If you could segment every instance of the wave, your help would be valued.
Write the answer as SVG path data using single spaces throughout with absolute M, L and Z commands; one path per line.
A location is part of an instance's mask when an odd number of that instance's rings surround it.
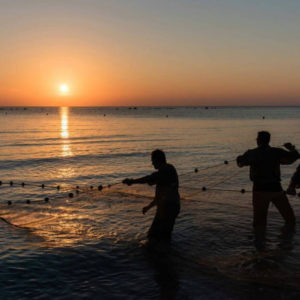
M 148 157 L 150 152 L 132 152 L 130 153 L 114 153 L 98 154 L 90 155 L 92 154 L 84 155 L 79 155 L 67 157 L 57 157 L 35 158 L 26 159 L 4 160 L 0 160 L 0 169 L 4 169 L 20 167 L 24 168 L 30 166 L 32 167 L 45 165 L 50 164 L 70 164 L 74 163 L 78 164 L 80 162 L 89 161 L 89 163 L 94 160 L 109 159 L 137 157 Z
M 86 138 L 71 138 L 66 140 L 69 142 L 67 143 L 71 145 L 90 144 L 101 144 L 108 143 L 106 144 L 117 143 L 138 143 L 142 141 L 143 142 L 151 142 L 162 141 L 166 140 L 162 138 L 150 139 L 117 139 L 119 140 L 114 139 L 108 140 L 110 139 L 101 140 Z M 17 143 L 2 145 L 0 145 L 0 148 L 21 147 L 52 146 L 58 146 L 62 144 L 62 139 L 60 138 L 53 138 L 52 141 L 56 141 L 58 142 L 42 143 Z M 40 141 L 45 141 L 44 139 L 42 140 L 37 140 Z M 171 140 L 175 140 L 177 139 L 173 139 Z

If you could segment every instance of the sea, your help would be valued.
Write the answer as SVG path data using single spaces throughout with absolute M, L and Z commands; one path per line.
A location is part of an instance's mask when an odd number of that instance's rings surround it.
M 266 247 L 265 251 L 256 251 L 252 227 L 251 186 L 248 167 L 238 168 L 235 162 L 237 156 L 256 146 L 257 131 L 266 130 L 271 133 L 271 146 L 282 147 L 285 142 L 291 142 L 300 148 L 300 107 L 133 107 L 0 107 L 0 299 L 217 299 L 300 299 L 300 196 L 288 196 L 298 221 L 295 234 L 287 236 L 282 232 L 283 219 L 272 204 L 269 209 Z M 124 186 L 121 181 L 126 178 L 136 178 L 150 174 L 155 171 L 151 163 L 151 151 L 161 149 L 166 153 L 167 161 L 175 166 L 179 175 L 181 199 L 181 211 L 175 223 L 171 248 L 151 249 L 147 248 L 146 237 L 155 212 L 155 207 L 144 216 L 141 209 L 153 199 L 154 187 L 143 185 Z M 289 181 L 299 162 L 281 167 L 283 189 L 287 188 Z

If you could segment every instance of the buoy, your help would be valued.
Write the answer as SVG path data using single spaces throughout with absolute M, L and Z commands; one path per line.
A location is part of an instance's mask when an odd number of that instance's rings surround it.
M 196 174 L 198 172 L 198 168 L 195 168 L 194 171 Z
M 10 205 L 13 203 L 9 200 L 8 202 L 7 200 L 7 204 Z
M 10 184 L 11 187 L 13 185 L 13 181 L 10 181 L 9 185 Z
M 73 196 L 73 193 L 70 193 L 68 194 L 69 198 L 73 198 L 74 194 Z
M 27 201 L 26 199 L 26 203 L 29 204 L 32 202 L 28 199 Z
M 202 191 L 206 191 L 207 190 L 206 187 L 202 187 Z
M 22 185 L 23 188 L 25 185 L 25 183 L 23 181 L 21 185 Z
M 49 198 L 47 197 L 45 197 L 44 200 L 45 202 L 49 202 Z
M 227 166 L 228 162 L 227 159 L 226 161 L 225 159 L 224 164 L 226 164 Z
M 241 189 L 241 193 L 245 193 L 246 192 L 245 189 Z
M 43 184 L 40 186 L 43 188 L 45 188 L 45 185 Z
M 101 185 L 100 186 L 99 184 L 98 189 L 100 192 L 103 188 L 103 186 Z

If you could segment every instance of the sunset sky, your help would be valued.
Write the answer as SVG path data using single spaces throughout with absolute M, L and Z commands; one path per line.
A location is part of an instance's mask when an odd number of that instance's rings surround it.
M 129 105 L 300 105 L 300 0 L 180 0 L 117 0 L 0 0 L 0 105 L 33 105 L 38 106 L 67 105 L 74 106 Z

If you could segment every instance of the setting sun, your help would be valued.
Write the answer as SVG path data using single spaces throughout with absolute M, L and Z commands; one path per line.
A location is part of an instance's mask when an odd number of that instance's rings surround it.
M 61 95 L 67 95 L 69 91 L 69 89 L 68 85 L 64 84 L 61 84 L 59 88 Z

